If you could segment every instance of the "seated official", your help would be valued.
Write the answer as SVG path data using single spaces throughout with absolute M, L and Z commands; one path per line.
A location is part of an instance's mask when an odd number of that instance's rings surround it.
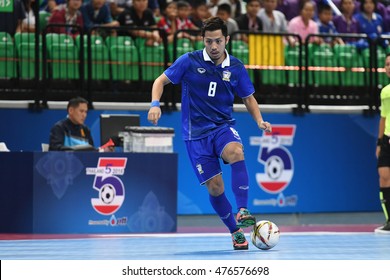
M 88 108 L 88 101 L 81 97 L 77 97 L 70 100 L 67 106 L 67 110 L 68 114 L 67 118 L 59 121 L 51 128 L 50 134 L 49 151 L 58 151 L 73 150 L 77 147 L 89 147 L 94 148 L 94 143 L 91 134 L 90 130 L 84 123 L 87 116 Z

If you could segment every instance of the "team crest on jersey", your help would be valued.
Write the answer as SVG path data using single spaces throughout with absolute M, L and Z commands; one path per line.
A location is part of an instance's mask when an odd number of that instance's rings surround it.
M 203 68 L 198 68 L 197 71 L 201 74 L 203 74 L 207 71 Z
M 225 71 L 223 71 L 223 80 L 226 81 L 230 82 L 231 72 L 227 70 Z

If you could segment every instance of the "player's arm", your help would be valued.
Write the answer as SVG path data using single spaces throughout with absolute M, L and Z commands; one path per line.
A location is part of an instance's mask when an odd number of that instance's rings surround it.
M 246 107 L 248 111 L 256 122 L 259 128 L 268 132 L 272 132 L 272 127 L 270 123 L 263 120 L 261 112 L 259 108 L 259 106 L 253 94 L 245 98 L 243 98 L 243 102 Z
M 157 125 L 159 118 L 160 120 L 161 114 L 160 104 L 159 102 L 161 97 L 163 93 L 164 87 L 167 84 L 171 82 L 163 72 L 154 82 L 152 88 L 152 97 L 151 108 L 149 109 L 148 116 L 148 121 L 155 125 Z

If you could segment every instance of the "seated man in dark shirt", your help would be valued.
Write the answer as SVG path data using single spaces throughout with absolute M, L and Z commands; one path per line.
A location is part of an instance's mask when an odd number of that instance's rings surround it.
M 51 128 L 50 134 L 49 151 L 57 151 L 72 150 L 76 147 L 89 147 L 93 150 L 94 143 L 91 134 L 90 130 L 84 123 L 87 116 L 88 108 L 88 101 L 81 97 L 77 97 L 70 100 L 67 106 L 67 110 L 68 114 L 67 118 L 59 121 Z

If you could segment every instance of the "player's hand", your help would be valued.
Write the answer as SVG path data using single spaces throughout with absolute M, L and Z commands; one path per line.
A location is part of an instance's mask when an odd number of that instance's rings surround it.
M 160 107 L 155 106 L 150 108 L 148 114 L 148 121 L 155 125 L 157 125 L 159 118 L 160 120 L 161 115 L 161 111 Z
M 270 123 L 265 121 L 261 121 L 258 125 L 260 129 L 265 131 L 268 132 L 272 132 L 272 127 Z

